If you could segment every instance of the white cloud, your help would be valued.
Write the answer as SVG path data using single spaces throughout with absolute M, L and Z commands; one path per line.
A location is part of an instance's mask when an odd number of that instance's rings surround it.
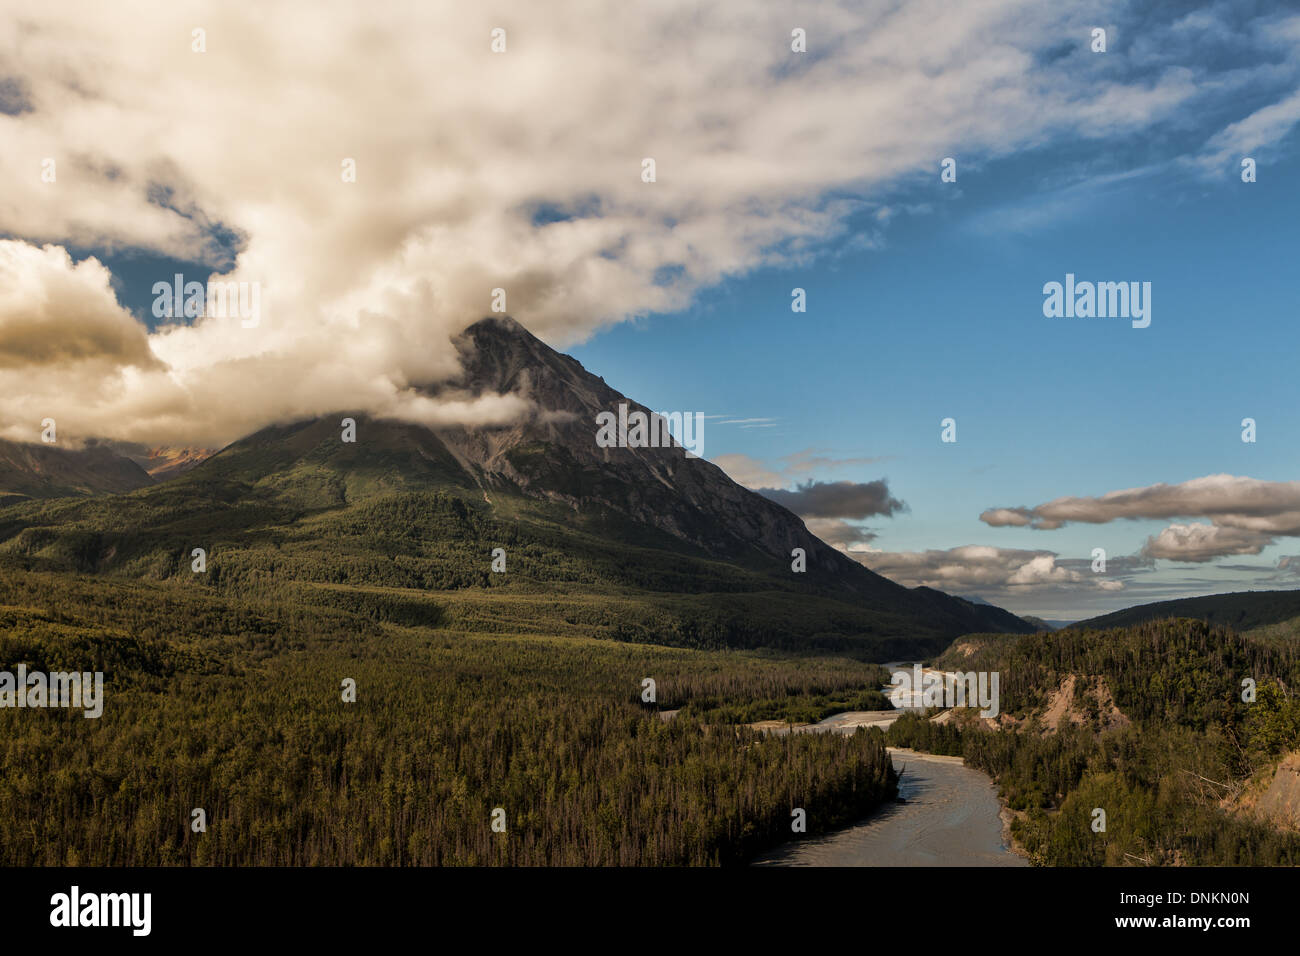
M 1100 524 L 1123 519 L 1207 518 L 1211 524 L 1173 524 L 1148 541 L 1142 552 L 1147 556 L 1199 562 L 1223 555 L 1258 554 L 1277 537 L 1300 537 L 1300 481 L 1276 482 L 1218 473 L 1172 485 L 1164 483 L 1110 492 L 1096 497 L 1064 497 L 1033 507 L 1002 507 L 985 510 L 979 518 L 990 526 L 1031 527 L 1042 530 L 1057 529 L 1068 523 Z
M 1184 524 L 1175 523 L 1168 526 L 1157 535 L 1147 539 L 1141 553 L 1150 557 L 1185 562 L 1203 563 L 1225 555 L 1258 554 L 1274 540 L 1269 536 L 1246 530 L 1200 523 Z
M 1062 586 L 1116 590 L 1124 586 L 1120 580 L 1063 566 L 1055 552 L 1001 548 L 979 545 L 968 545 L 949 549 L 912 552 L 890 552 L 871 549 L 850 549 L 849 554 L 870 569 L 908 587 L 926 586 L 954 593 L 977 590 L 987 594 Z
M 943 0 L 875 5 L 812 3 L 797 11 L 740 2 L 624 4 L 505 2 L 482 7 L 446 0 L 381 8 L 337 2 L 246 4 L 83 1 L 38 5 L 0 21 L 0 62 L 24 108 L 0 110 L 0 232 L 34 244 L 97 249 L 138 248 L 195 260 L 262 289 L 263 321 L 255 330 L 216 318 L 152 333 L 148 348 L 167 368 L 84 369 L 53 382 L 38 365 L 6 371 L 0 385 L 0 416 L 10 421 L 55 413 L 75 432 L 149 441 L 218 444 L 263 423 L 343 408 L 429 411 L 410 386 L 448 378 L 456 369 L 447 337 L 488 311 L 492 288 L 506 288 L 510 313 L 561 348 L 628 316 L 683 307 L 700 288 L 769 263 L 800 262 L 846 232 L 845 217 L 903 181 L 936 175 L 938 158 L 955 153 L 975 163 L 1065 138 L 1126 135 L 1170 116 L 1196 92 L 1197 80 L 1183 67 L 1136 79 L 1095 70 L 1083 43 L 1096 12 L 1022 0 L 953 5 Z M 810 53 L 790 53 L 790 30 L 806 28 Z M 1068 36 L 1081 38 L 1074 55 L 1045 56 Z M 508 52 L 491 53 L 489 32 L 506 28 Z M 538 208 L 564 211 L 568 220 L 535 224 Z M 658 182 L 641 182 L 642 158 L 656 159 Z M 57 181 L 40 181 L 42 159 L 56 159 Z M 357 183 L 341 182 L 343 159 L 357 162 Z M 205 29 L 207 52 L 191 51 L 193 29 Z M 234 266 L 227 261 L 230 234 L 240 237 Z
M 89 364 L 95 368 L 82 374 L 112 374 L 120 366 L 155 369 L 160 364 L 150 350 L 145 330 L 115 299 L 109 271 L 93 258 L 75 264 L 65 250 L 50 246 L 40 248 L 21 242 L 0 239 L 0 370 L 36 368 L 47 374 L 71 374 L 69 366 Z

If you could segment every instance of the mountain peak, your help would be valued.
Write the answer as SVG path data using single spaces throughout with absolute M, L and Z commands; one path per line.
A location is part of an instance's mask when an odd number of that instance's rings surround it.
M 536 338 L 519 322 L 511 316 L 503 314 L 494 314 L 480 319 L 464 329 L 466 333 L 497 333 Z
M 591 374 L 575 359 L 551 348 L 511 316 L 493 315 L 474 322 L 452 340 L 459 353 L 461 373 L 454 381 L 423 389 L 432 396 L 447 390 L 463 390 L 475 395 L 485 393 L 516 394 L 532 403 L 541 412 L 590 418 L 614 401 L 628 401 L 605 384 L 603 380 Z

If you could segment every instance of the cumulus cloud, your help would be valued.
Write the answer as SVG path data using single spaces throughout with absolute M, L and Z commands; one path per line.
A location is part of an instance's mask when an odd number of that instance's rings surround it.
M 1258 554 L 1272 542 L 1272 538 L 1250 531 L 1201 523 L 1183 524 L 1174 523 L 1165 528 L 1158 535 L 1147 538 L 1141 553 L 1151 557 L 1183 562 L 1203 563 L 1225 555 Z
M 978 545 L 969 545 L 949 549 L 912 552 L 891 552 L 871 550 L 850 550 L 850 555 L 870 569 L 909 587 L 926 586 L 951 592 L 978 590 L 988 593 L 1060 586 L 1083 587 L 1117 591 L 1125 586 L 1120 579 L 1064 566 L 1053 551 L 1009 549 Z
M 434 325 L 411 329 L 382 304 L 422 293 L 395 288 L 376 293 L 370 309 L 360 310 L 357 322 L 365 325 L 364 334 L 345 335 L 342 329 L 322 325 L 325 335 L 289 324 L 265 329 L 242 329 L 239 317 L 204 319 L 193 327 L 166 325 L 146 338 L 142 327 L 104 294 L 91 311 L 63 314 L 40 327 L 62 344 L 47 357 L 61 362 L 55 374 L 47 361 L 0 366 L 0 400 L 7 414 L 0 435 L 17 440 L 34 440 L 42 418 L 55 417 L 64 440 L 96 436 L 153 443 L 189 443 L 215 447 L 267 422 L 293 420 L 342 409 L 430 424 L 503 424 L 515 420 L 528 405 L 520 396 L 466 395 L 444 390 L 435 400 L 413 386 L 452 379 L 459 370 L 444 329 Z M 69 329 L 86 327 L 86 315 L 96 315 L 101 341 L 105 327 L 120 333 L 121 348 L 84 355 L 86 338 L 72 338 Z M 13 306 L 18 315 L 31 315 L 31 302 Z
M 55 374 L 51 367 L 61 367 L 58 374 L 69 374 L 67 366 L 89 362 L 95 365 L 92 375 L 113 374 L 118 368 L 157 369 L 163 366 L 151 351 L 145 328 L 117 303 L 111 284 L 111 273 L 93 257 L 76 264 L 65 250 L 51 246 L 40 248 L 18 241 L 0 240 L 0 369 L 37 368 L 44 374 Z
M 800 262 L 847 234 L 849 216 L 882 205 L 882 194 L 955 151 L 975 162 L 1033 148 L 1053 137 L 1126 135 L 1167 119 L 1199 92 L 1186 67 L 1125 72 L 1117 54 L 1101 72 L 1083 43 L 1062 55 L 1062 37 L 1086 37 L 1093 12 L 1023 0 L 954 5 L 938 0 L 874 6 L 815 3 L 799 8 L 811 52 L 791 54 L 789 11 L 737 2 L 595 5 L 575 0 L 500 3 L 481 8 L 446 0 L 388 8 L 332 2 L 258 4 L 81 2 L 38 5 L 0 22 L 1 233 L 37 247 L 144 250 L 202 264 L 204 274 L 261 286 L 263 318 L 256 329 L 214 317 L 154 330 L 144 350 L 133 332 L 103 343 L 114 372 L 82 367 L 53 381 L 46 359 L 76 359 L 80 347 L 2 370 L 0 412 L 7 421 L 56 414 L 63 430 L 135 440 L 221 443 L 265 422 L 346 407 L 431 415 L 414 386 L 455 377 L 449 336 L 488 311 L 492 288 L 506 289 L 510 313 L 561 348 L 626 317 L 681 308 L 702 288 L 763 265 Z M 506 28 L 507 52 L 491 53 L 490 30 Z M 655 183 L 640 179 L 647 156 L 658 164 Z M 194 29 L 205 30 L 206 53 L 192 51 Z M 55 160 L 55 182 L 40 179 L 45 158 Z M 356 182 L 341 179 L 346 159 L 356 161 Z M 101 319 L 121 307 L 104 300 Z

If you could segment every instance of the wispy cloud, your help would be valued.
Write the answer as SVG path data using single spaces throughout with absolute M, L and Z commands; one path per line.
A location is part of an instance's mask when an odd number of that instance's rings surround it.
M 1014 234 L 1026 235 L 1085 216 L 1103 204 L 1119 201 L 1127 191 L 1140 188 L 1169 168 L 1172 163 L 1161 163 L 1116 172 L 1100 173 L 1081 173 L 1081 178 L 1065 184 L 1041 188 L 1024 197 L 1001 204 L 972 217 L 963 228 L 978 235 Z
M 1300 90 L 1282 99 L 1259 109 L 1243 119 L 1230 124 L 1210 139 L 1201 152 L 1189 160 L 1207 174 L 1223 173 L 1227 171 L 1239 172 L 1239 165 L 1244 156 L 1258 158 L 1259 150 L 1275 147 L 1300 124 Z

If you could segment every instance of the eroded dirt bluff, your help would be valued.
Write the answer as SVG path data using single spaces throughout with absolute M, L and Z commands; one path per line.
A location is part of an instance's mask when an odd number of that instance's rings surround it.
M 1259 797 L 1254 809 L 1257 817 L 1284 829 L 1300 829 L 1300 752 L 1293 752 L 1282 760 L 1273 773 L 1272 779 Z
M 1000 714 L 997 719 L 997 726 L 1004 729 L 1020 729 L 1036 719 L 1040 732 L 1045 735 L 1055 732 L 1065 725 L 1085 725 L 1099 731 L 1118 729 L 1129 725 L 1131 721 L 1117 706 L 1107 681 L 1102 677 L 1085 677 L 1069 673 L 1049 695 L 1045 705 L 1026 719 L 1018 719 L 1007 713 Z

